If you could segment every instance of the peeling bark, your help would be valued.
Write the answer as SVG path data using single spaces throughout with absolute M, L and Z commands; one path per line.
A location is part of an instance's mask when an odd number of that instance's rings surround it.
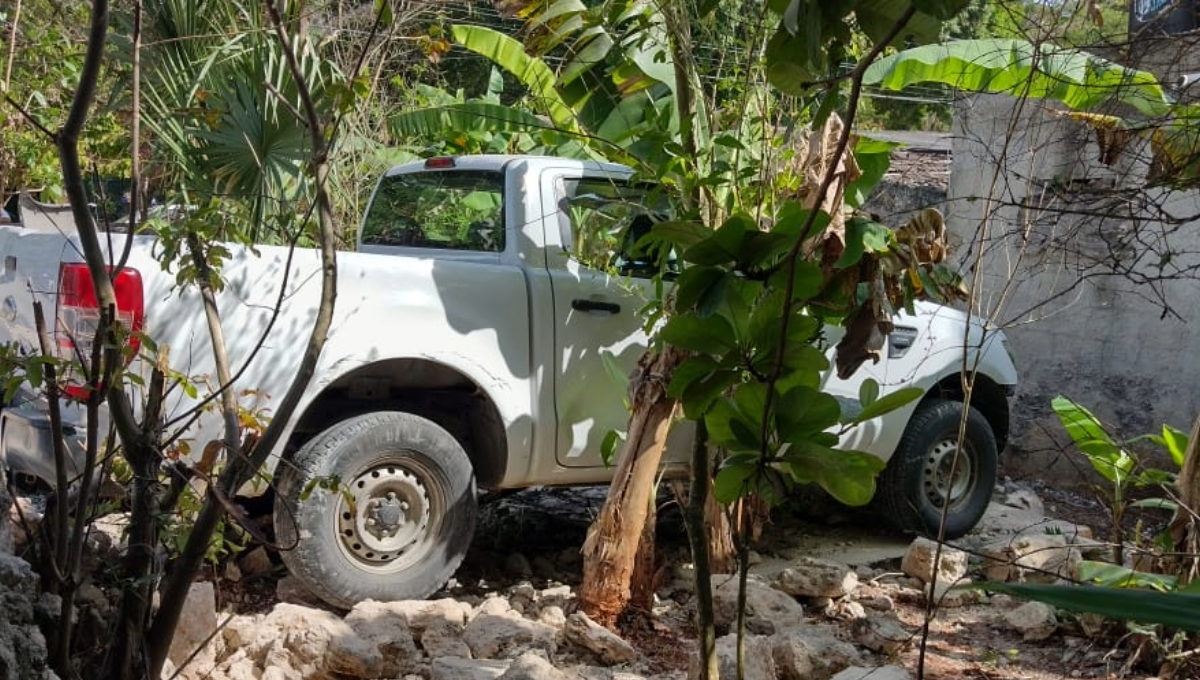
M 634 578 L 652 578 L 653 574 L 635 573 L 636 558 L 646 523 L 654 503 L 654 492 L 667 436 L 677 409 L 677 402 L 667 396 L 666 389 L 671 376 L 684 356 L 679 350 L 667 346 L 660 352 L 649 352 L 640 360 L 632 381 L 632 411 L 626 443 L 621 453 L 610 491 L 599 515 L 590 528 L 583 547 L 584 567 L 579 596 L 580 609 L 598 623 L 611 629 L 630 604 L 631 584 Z

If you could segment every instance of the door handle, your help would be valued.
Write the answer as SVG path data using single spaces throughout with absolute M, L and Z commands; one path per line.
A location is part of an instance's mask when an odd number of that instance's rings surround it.
M 616 315 L 620 313 L 620 305 L 616 303 L 587 299 L 577 298 L 572 300 L 571 305 L 574 310 L 585 312 L 605 312 Z

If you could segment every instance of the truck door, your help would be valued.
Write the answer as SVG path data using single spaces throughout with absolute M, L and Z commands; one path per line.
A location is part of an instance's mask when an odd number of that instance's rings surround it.
M 560 465 L 567 467 L 602 467 L 601 443 L 611 431 L 624 432 L 628 419 L 627 378 L 647 347 L 647 336 L 642 330 L 644 306 L 654 297 L 652 277 L 655 268 L 633 252 L 633 244 L 652 224 L 651 212 L 647 208 L 649 189 L 604 176 L 581 175 L 554 178 L 553 205 L 546 205 L 545 229 L 548 243 L 559 243 L 562 248 L 548 248 L 547 261 L 553 297 L 554 371 L 553 379 L 557 417 L 556 457 Z

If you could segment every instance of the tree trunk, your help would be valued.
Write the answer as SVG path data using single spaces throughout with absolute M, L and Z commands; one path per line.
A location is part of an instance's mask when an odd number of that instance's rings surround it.
M 653 611 L 654 598 L 661 580 L 656 557 L 656 540 L 657 510 L 655 500 L 655 489 L 651 490 L 652 495 L 636 553 L 630 586 L 630 600 L 625 610 L 647 615 Z
M 640 360 L 632 382 L 632 408 L 628 434 L 609 493 L 599 515 L 590 528 L 583 547 L 583 579 L 579 594 L 580 609 L 601 625 L 612 628 L 629 604 L 636 557 L 646 521 L 655 499 L 653 495 L 668 432 L 677 408 L 677 403 L 666 395 L 669 379 L 684 355 L 668 345 L 660 352 L 648 352 Z M 637 574 L 641 578 L 653 578 L 653 574 Z
M 714 561 L 712 552 L 718 536 L 730 539 L 729 544 L 732 549 L 732 543 L 728 521 L 719 527 L 708 521 L 712 510 L 716 510 L 715 516 L 724 517 L 713 497 L 712 488 L 711 459 L 707 444 L 707 433 L 704 421 L 697 423 L 697 430 L 692 452 L 692 475 L 685 512 L 685 520 L 691 553 L 693 557 L 697 616 L 698 660 L 698 680 L 719 680 L 719 661 L 715 646 L 716 636 L 715 613 L 711 584 Z
M 707 544 L 711 573 L 722 574 L 731 574 L 736 567 L 737 561 L 737 549 L 733 539 L 732 526 L 727 509 L 717 502 L 713 496 L 711 479 L 707 483 L 708 488 L 703 509 L 704 522 L 708 531 Z
M 1169 526 L 1175 549 L 1180 561 L 1177 571 L 1181 587 L 1197 579 L 1200 574 L 1200 519 L 1197 515 L 1200 510 L 1200 415 L 1198 415 L 1193 425 L 1190 435 L 1183 465 L 1177 479 L 1177 499 L 1178 505 Z
M 731 574 L 736 566 L 737 550 L 733 537 L 733 527 L 729 518 L 728 510 L 713 498 L 711 469 L 714 461 L 710 459 L 704 439 L 698 434 L 697 445 L 705 449 L 702 466 L 698 466 L 699 454 L 694 455 L 692 459 L 693 476 L 702 474 L 706 482 L 704 491 L 698 495 L 691 490 L 696 480 L 686 483 L 680 480 L 673 483 L 672 489 L 677 501 L 685 514 L 685 523 L 690 530 L 704 529 L 702 533 L 696 533 L 702 543 L 689 542 L 696 557 L 703 548 L 713 574 Z M 696 508 L 697 498 L 702 507 Z M 704 427 L 701 420 L 697 427 Z

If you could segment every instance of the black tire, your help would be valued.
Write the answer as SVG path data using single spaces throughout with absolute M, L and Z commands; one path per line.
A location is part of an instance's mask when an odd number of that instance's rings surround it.
M 972 529 L 987 509 L 996 480 L 998 457 L 996 439 L 986 418 L 977 410 L 956 401 L 930 400 L 920 404 L 911 417 L 895 453 L 880 477 L 875 504 L 888 522 L 901 531 L 937 537 L 949 486 L 951 501 L 946 518 L 945 537 L 951 539 L 961 537 Z M 966 432 L 953 479 L 947 480 L 957 441 L 964 408 L 967 408 Z
M 336 424 L 305 444 L 291 461 L 282 461 L 276 473 L 277 491 L 274 514 L 276 533 L 286 567 L 313 593 L 329 604 L 347 609 L 366 599 L 385 601 L 425 598 L 444 585 L 461 563 L 473 538 L 477 509 L 476 489 L 471 461 L 454 437 L 434 422 L 409 413 L 378 412 L 355 417 Z

